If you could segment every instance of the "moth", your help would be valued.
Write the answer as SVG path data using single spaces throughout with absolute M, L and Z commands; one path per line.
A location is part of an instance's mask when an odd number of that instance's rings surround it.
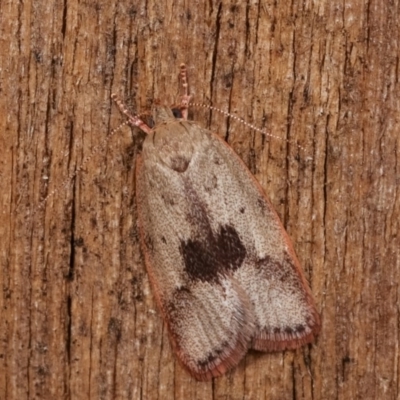
M 184 64 L 180 65 L 181 103 L 175 112 L 179 118 L 167 107 L 156 105 L 154 109 L 155 128 L 151 128 L 138 117 L 130 114 L 115 94 L 114 99 L 130 123 L 147 133 L 141 154 L 136 163 L 137 208 L 141 247 L 144 257 L 154 296 L 167 326 L 172 347 L 181 363 L 195 379 L 204 381 L 221 375 L 238 364 L 249 349 L 264 351 L 279 351 L 297 348 L 314 340 L 320 329 L 320 319 L 309 287 L 301 269 L 290 239 L 261 186 L 231 147 L 219 137 L 195 123 L 187 120 L 189 100 L 186 68 Z

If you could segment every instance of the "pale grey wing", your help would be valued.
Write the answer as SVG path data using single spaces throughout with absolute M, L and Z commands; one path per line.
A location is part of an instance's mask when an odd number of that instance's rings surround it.
M 231 277 L 225 277 L 218 273 L 218 259 L 207 250 L 199 257 L 199 250 L 191 240 L 196 236 L 196 232 L 206 228 L 192 215 L 201 212 L 198 208 L 196 197 L 186 195 L 184 180 L 181 175 L 159 164 L 155 165 L 147 160 L 147 165 L 139 159 L 137 165 L 137 198 L 141 243 L 145 258 L 147 268 L 157 302 L 162 312 L 169 331 L 172 344 L 181 362 L 193 376 L 200 380 L 205 380 L 221 375 L 238 363 L 247 351 L 254 336 L 254 315 L 247 296 L 242 287 Z
M 274 350 L 297 347 L 312 340 L 319 330 L 319 319 L 309 289 L 299 266 L 290 241 L 273 209 L 256 181 L 232 149 L 217 137 L 194 124 L 181 122 L 162 124 L 145 142 L 143 148 L 143 166 L 140 161 L 137 168 L 137 185 L 139 220 L 142 246 L 154 292 L 170 331 L 172 341 L 180 359 L 193 375 L 202 380 L 216 376 L 238 363 L 249 345 L 260 350 Z
M 222 231 L 229 232 L 233 245 L 225 250 L 228 264 L 237 252 L 241 253 L 240 268 L 231 264 L 233 275 L 240 284 L 248 296 L 255 315 L 256 327 L 252 347 L 258 350 L 271 351 L 295 348 L 312 341 L 320 330 L 320 320 L 309 287 L 303 274 L 289 238 L 272 206 L 266 198 L 260 186 L 241 160 L 227 144 L 216 136 L 205 131 L 204 136 L 208 135 L 211 143 L 202 154 L 195 158 L 190 170 L 195 176 L 191 176 L 190 181 L 194 183 L 191 189 L 197 194 L 202 207 L 206 209 L 212 232 L 221 236 Z

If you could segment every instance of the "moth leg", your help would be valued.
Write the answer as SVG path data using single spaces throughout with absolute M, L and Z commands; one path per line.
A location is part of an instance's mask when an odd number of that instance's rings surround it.
M 124 114 L 128 119 L 128 123 L 139 128 L 140 129 L 144 132 L 148 134 L 151 132 L 151 128 L 138 117 L 138 116 L 130 114 L 129 110 L 127 108 L 122 101 L 116 94 L 112 94 L 111 97 L 112 99 L 116 104 L 120 110 L 122 114 Z
M 189 104 L 191 97 L 189 94 L 189 88 L 187 76 L 187 72 L 186 65 L 182 63 L 180 66 L 180 73 L 179 73 L 181 89 L 181 100 L 180 109 L 182 116 L 183 119 L 186 120 L 188 119 L 188 112 Z

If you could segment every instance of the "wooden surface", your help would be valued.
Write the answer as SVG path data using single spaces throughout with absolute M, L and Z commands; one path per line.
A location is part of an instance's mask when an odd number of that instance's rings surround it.
M 400 6 L 398 1 L 340 1 L 247 2 L 111 1 L 0 1 L 0 217 L 0 399 L 396 399 L 399 395 L 399 335 L 400 197 L 399 80 Z M 178 364 L 171 351 L 166 332 L 152 297 L 138 244 L 133 166 L 143 138 L 124 127 L 90 160 L 67 188 L 59 187 L 105 137 L 124 120 L 110 100 L 110 94 L 117 91 L 137 112 L 148 112 L 156 97 L 170 105 L 176 100 L 178 64 L 187 63 L 193 100 L 229 110 L 282 139 L 265 140 L 261 135 L 215 113 L 193 110 L 191 117 L 226 138 L 260 181 L 290 234 L 322 316 L 322 330 L 317 342 L 298 351 L 270 354 L 251 352 L 230 374 L 208 383 L 195 382 Z M 58 187 L 57 191 L 41 209 L 40 200 Z

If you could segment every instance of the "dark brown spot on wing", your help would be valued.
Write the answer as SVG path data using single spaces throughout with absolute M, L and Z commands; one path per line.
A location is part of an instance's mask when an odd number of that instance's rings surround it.
M 219 157 L 216 155 L 215 154 L 213 160 L 214 164 L 219 165 L 223 164 L 223 160 Z
M 276 336 L 284 332 L 286 334 L 292 336 L 296 336 L 293 334 L 300 334 L 304 333 L 306 329 L 304 325 L 298 324 L 299 325 L 291 326 L 287 326 L 283 328 L 277 327 L 272 328 L 269 332 L 271 333 L 269 334 L 273 334 Z M 265 330 L 266 333 L 269 330 Z
M 299 333 L 303 333 L 305 331 L 305 327 L 302 325 L 296 325 L 295 329 L 294 327 L 295 332 Z
M 293 330 L 292 328 L 288 326 L 288 328 L 287 326 L 284 330 L 286 334 L 291 335 L 293 334 Z
M 295 267 L 290 257 L 286 254 L 281 263 L 269 256 L 265 256 L 265 257 L 257 260 L 255 264 L 262 271 L 265 278 L 271 281 L 279 281 L 286 284 L 285 285 L 289 291 L 289 287 L 297 291 L 303 292 L 302 288 L 302 284 L 299 278 Z
M 191 185 L 189 181 L 185 181 L 185 189 L 190 206 L 190 209 L 187 218 L 192 227 L 192 236 L 190 239 L 181 241 L 180 251 L 184 260 L 185 266 L 185 270 L 191 280 L 211 281 L 218 281 L 219 277 L 225 275 L 230 271 L 234 271 L 240 267 L 246 255 L 246 250 L 236 230 L 233 226 L 227 224 L 219 227 L 217 233 L 211 227 L 206 206 L 200 199 L 196 192 Z
M 207 356 L 203 359 L 197 362 L 197 364 L 199 368 L 204 370 L 208 370 L 213 363 L 220 358 L 221 354 L 223 354 L 224 350 L 228 348 L 229 348 L 229 342 L 225 341 L 221 343 L 221 347 L 213 349 L 213 351 L 207 354 Z
M 229 269 L 234 270 L 240 267 L 246 255 L 246 250 L 238 235 L 237 231 L 231 226 L 228 225 L 221 227 L 218 237 L 217 238 L 215 251 L 219 256 L 221 263 L 225 263 L 229 265 Z
M 259 208 L 260 208 L 263 213 L 265 212 L 266 208 L 265 201 L 264 199 L 260 197 L 257 201 L 257 204 Z
M 150 235 L 146 234 L 144 236 L 144 242 L 147 249 L 151 252 L 154 250 L 154 244 L 152 239 Z
M 175 205 L 175 201 L 174 196 L 169 193 L 162 193 L 161 196 L 162 199 L 167 206 L 173 206 Z
M 175 157 L 170 159 L 171 164 L 170 167 L 174 170 L 178 172 L 182 173 L 186 171 L 191 160 L 185 157 L 176 155 L 178 156 Z
M 186 286 L 182 286 L 177 288 L 176 288 L 172 297 L 172 301 L 169 301 L 166 306 L 169 313 L 173 319 L 175 318 L 175 314 L 178 313 L 179 315 L 179 310 L 183 304 L 187 303 L 185 302 L 190 302 L 192 298 L 192 294 L 190 290 Z
M 234 271 L 240 267 L 246 255 L 246 250 L 235 229 L 230 225 L 220 227 L 219 233 L 215 234 L 210 231 L 204 239 L 190 239 L 181 243 L 181 251 L 185 264 L 185 269 L 191 280 L 212 281 L 218 281 L 218 277 L 225 275 L 230 271 Z
M 217 176 L 213 174 L 211 178 L 206 182 L 204 186 L 204 190 L 208 193 L 212 193 L 218 186 L 218 180 Z

